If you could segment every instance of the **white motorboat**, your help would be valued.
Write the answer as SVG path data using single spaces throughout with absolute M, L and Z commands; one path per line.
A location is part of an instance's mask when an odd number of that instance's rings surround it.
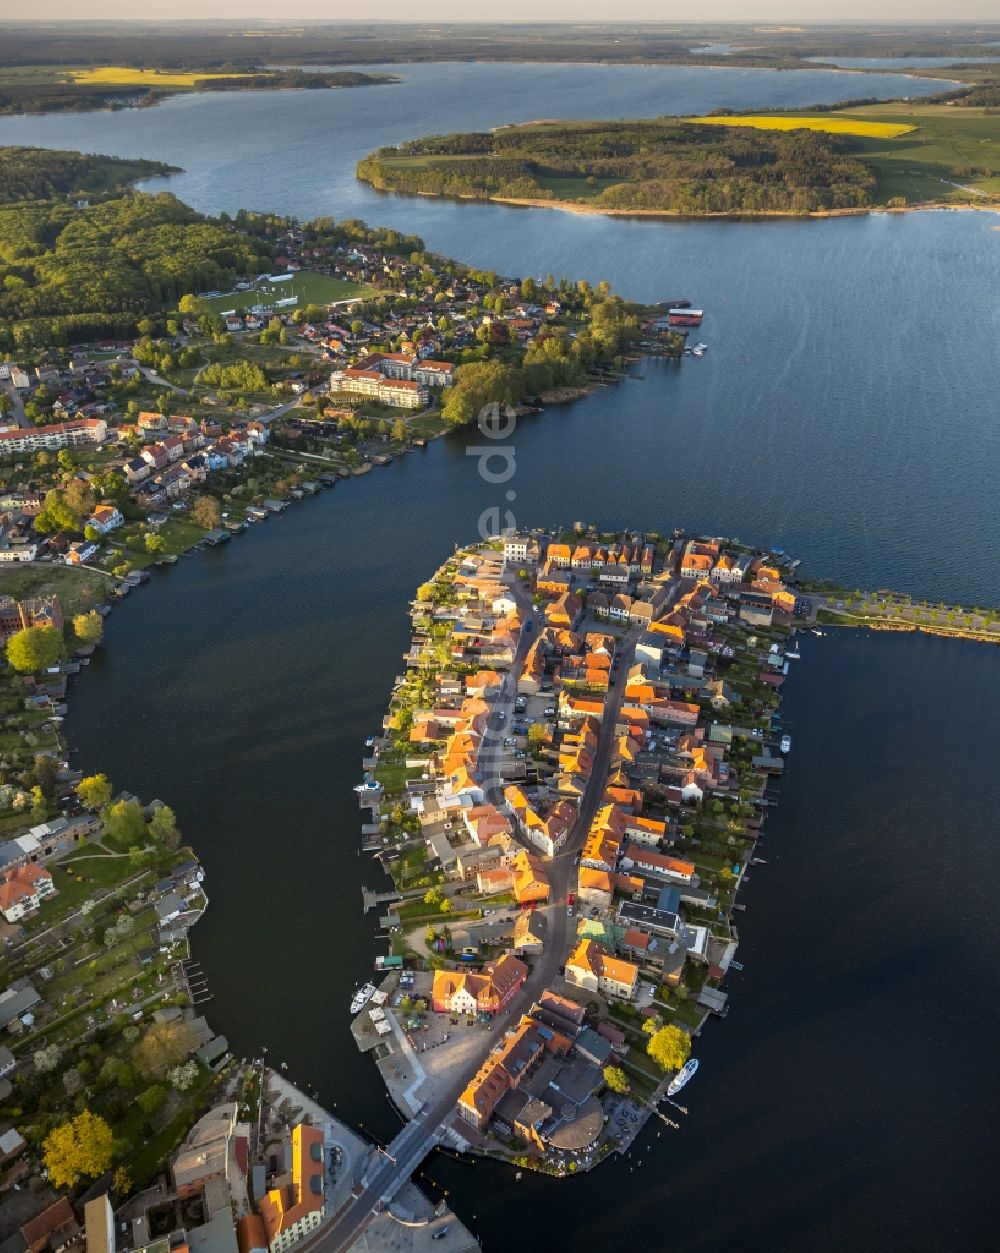
M 687 1084 L 697 1071 L 699 1064 L 697 1059 L 692 1058 L 688 1060 L 668 1086 L 667 1091 L 667 1096 L 674 1096 Z
M 356 1015 L 362 1011 L 377 991 L 376 986 L 369 982 L 356 991 L 350 1005 L 350 1012 L 352 1016 Z

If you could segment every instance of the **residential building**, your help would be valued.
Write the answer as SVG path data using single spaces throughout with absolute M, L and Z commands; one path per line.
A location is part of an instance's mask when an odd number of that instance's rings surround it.
M 117 508 L 110 505 L 103 504 L 97 506 L 87 521 L 86 525 L 92 527 L 101 534 L 105 535 L 122 526 L 124 522 L 123 516 Z
M 528 969 L 522 961 L 508 954 L 495 963 L 488 964 L 481 973 L 473 972 L 436 970 L 434 974 L 432 1000 L 435 1012 L 495 1015 L 504 1011 L 527 977 Z
M 73 448 L 100 445 L 107 437 L 107 424 L 102 418 L 85 418 L 43 426 L 0 432 L 0 455 L 42 451 L 55 451 L 64 448 Z
M 0 880 L 0 911 L 7 922 L 13 924 L 36 910 L 44 899 L 54 893 L 55 889 L 51 872 L 39 866 L 30 864 L 6 873 Z
M 108 1193 L 106 1192 L 100 1196 L 85 1203 L 84 1210 L 84 1223 L 86 1239 L 86 1253 L 116 1253 L 116 1241 L 114 1216 Z
M 585 939 L 580 941 L 566 962 L 565 973 L 566 980 L 588 991 L 596 991 L 612 998 L 629 1001 L 634 999 L 638 988 L 638 967 L 630 962 L 611 956 L 601 943 Z
M 282 1253 L 320 1225 L 325 1215 L 324 1162 L 323 1130 L 300 1122 L 292 1131 L 292 1167 L 288 1176 L 284 1177 L 268 1192 L 260 1204 L 261 1216 L 271 1253 Z
M 64 624 L 60 603 L 56 595 L 46 597 L 30 598 L 20 602 L 8 596 L 0 596 L 0 643 L 4 643 L 13 635 L 26 628 L 38 626 L 51 626 L 61 630 Z

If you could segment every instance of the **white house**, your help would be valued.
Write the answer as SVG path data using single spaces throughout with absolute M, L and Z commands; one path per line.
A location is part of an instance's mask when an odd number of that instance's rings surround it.
M 92 527 L 104 536 L 123 525 L 124 519 L 117 507 L 109 505 L 98 505 L 85 525 Z

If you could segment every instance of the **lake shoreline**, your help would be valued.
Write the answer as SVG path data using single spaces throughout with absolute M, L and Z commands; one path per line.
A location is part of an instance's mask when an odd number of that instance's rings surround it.
M 679 213 L 666 210 L 601 208 L 570 202 L 552 201 L 540 198 L 482 197 L 470 195 L 443 196 L 436 193 L 420 191 L 413 193 L 385 189 L 371 188 L 388 195 L 413 196 L 434 200 L 506 205 L 517 208 L 542 208 L 558 210 L 582 216 L 617 218 L 638 218 L 693 222 L 712 220 L 730 221 L 797 220 L 905 214 L 926 211 L 982 211 L 1000 214 L 1000 203 L 986 204 L 975 202 L 930 202 L 901 206 L 870 206 L 810 211 L 804 214 L 780 211 L 741 212 Z

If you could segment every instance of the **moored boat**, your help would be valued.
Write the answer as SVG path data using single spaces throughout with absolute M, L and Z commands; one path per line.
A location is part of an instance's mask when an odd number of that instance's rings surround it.
M 699 1064 L 697 1059 L 691 1058 L 684 1065 L 671 1082 L 667 1089 L 667 1095 L 672 1096 L 681 1090 L 691 1079 L 697 1071 Z
M 374 995 L 377 989 L 372 983 L 368 982 L 355 992 L 350 1007 L 350 1011 L 352 1016 L 361 1012 L 365 1007 Z

